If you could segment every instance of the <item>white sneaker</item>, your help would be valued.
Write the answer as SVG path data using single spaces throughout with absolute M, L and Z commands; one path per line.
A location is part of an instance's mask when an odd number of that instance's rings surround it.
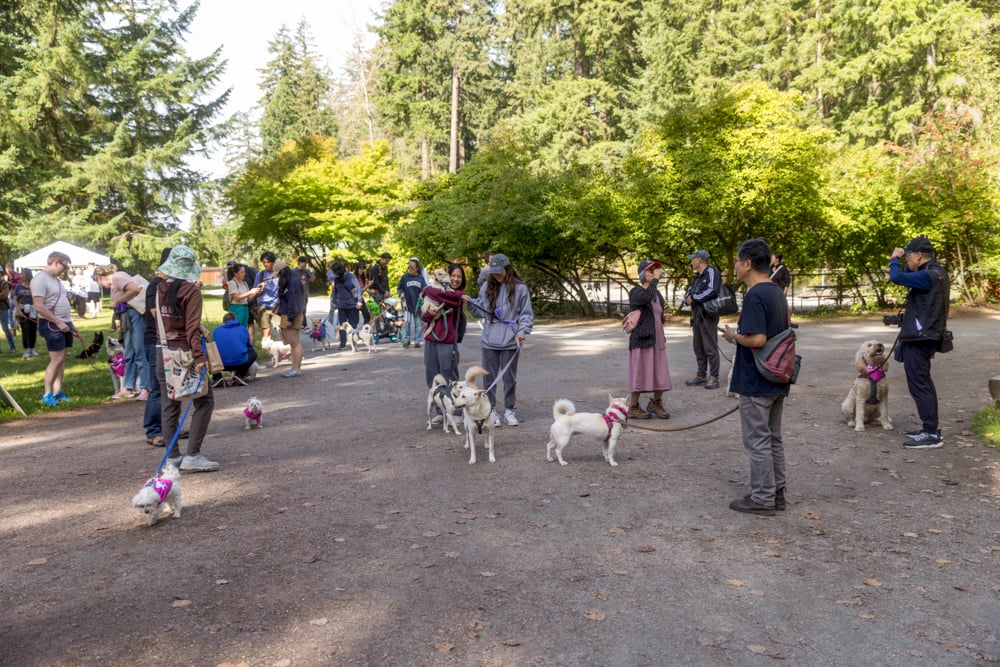
M 213 472 L 218 470 L 220 466 L 218 463 L 209 460 L 200 453 L 193 457 L 185 456 L 181 462 L 179 470 L 193 472 Z
M 30 350 L 32 358 L 33 357 L 38 357 L 39 355 L 39 353 L 33 348 Z
M 491 410 L 491 417 L 493 422 L 493 426 L 496 427 L 501 426 L 501 421 L 500 417 L 495 410 Z
M 517 419 L 513 410 L 507 409 L 504 414 L 504 418 L 506 425 L 511 426 L 518 426 L 519 424 Z
M 29 350 L 30 351 L 26 351 L 22 354 L 22 358 L 24 359 L 27 359 L 32 357 L 31 351 Z

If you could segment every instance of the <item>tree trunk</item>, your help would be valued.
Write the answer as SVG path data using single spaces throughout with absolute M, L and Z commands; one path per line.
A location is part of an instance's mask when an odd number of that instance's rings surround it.
M 459 109 L 460 78 L 457 64 L 453 66 L 452 87 L 451 112 L 450 150 L 449 167 L 449 173 L 457 173 L 458 161 Z

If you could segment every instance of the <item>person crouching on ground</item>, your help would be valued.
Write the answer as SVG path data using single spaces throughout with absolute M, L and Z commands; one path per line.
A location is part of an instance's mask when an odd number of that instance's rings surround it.
M 201 267 L 196 261 L 194 250 L 186 246 L 174 246 L 166 261 L 157 269 L 164 279 L 156 287 L 158 306 L 154 316 L 162 319 L 168 347 L 190 350 L 193 357 L 195 374 L 207 373 L 207 359 L 202 347 L 203 330 L 201 320 L 203 302 L 199 282 Z M 183 402 L 170 399 L 167 389 L 162 356 L 158 354 L 156 374 L 161 390 L 161 417 L 163 437 L 171 446 L 167 460 L 186 472 L 213 472 L 219 469 L 219 464 L 206 458 L 200 451 L 214 410 L 214 397 L 209 377 L 202 379 L 208 386 L 206 395 L 193 399 L 187 453 L 182 457 L 174 436 L 178 429 Z
M 664 308 L 664 299 L 658 289 L 658 283 L 663 271 L 659 262 L 646 259 L 639 263 L 638 277 L 640 285 L 632 288 L 629 293 L 630 310 L 641 310 L 640 320 L 629 335 L 629 356 L 628 361 L 630 400 L 628 415 L 629 419 L 649 419 L 653 413 L 663 420 L 671 416 L 662 402 L 663 393 L 672 389 L 666 350 L 663 324 L 672 317 Z M 645 410 L 639 406 L 640 393 L 652 392 L 653 396 L 648 402 Z
M 217 346 L 225 371 L 233 372 L 239 379 L 245 382 L 254 380 L 256 376 L 256 364 L 257 354 L 250 337 L 248 328 L 241 323 L 234 312 L 226 312 L 223 317 L 223 323 L 212 331 L 212 337 Z M 213 385 L 223 377 L 219 372 L 213 376 Z

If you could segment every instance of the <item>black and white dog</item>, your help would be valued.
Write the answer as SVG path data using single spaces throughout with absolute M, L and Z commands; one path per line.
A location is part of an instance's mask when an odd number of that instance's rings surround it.
M 454 433 L 460 434 L 454 415 L 455 400 L 452 394 L 452 387 L 441 374 L 437 374 L 433 379 L 431 387 L 428 392 L 427 409 L 427 430 L 431 430 L 434 423 L 440 418 L 445 433 L 447 433 L 450 425 Z

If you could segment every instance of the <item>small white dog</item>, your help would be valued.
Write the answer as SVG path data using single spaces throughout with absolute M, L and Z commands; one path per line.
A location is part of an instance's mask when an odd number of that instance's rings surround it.
M 171 511 L 174 518 L 181 518 L 181 491 L 179 483 L 180 472 L 176 466 L 168 464 L 163 467 L 160 477 L 150 478 L 133 498 L 132 503 L 138 510 L 147 516 L 147 525 L 151 526 L 157 522 L 162 515 Z
M 472 366 L 467 370 L 464 382 L 456 381 L 452 383 L 452 393 L 455 408 L 463 408 L 463 417 L 465 429 L 465 448 L 470 450 L 470 464 L 476 463 L 475 432 L 485 435 L 483 445 L 488 451 L 489 459 L 491 463 L 495 462 L 494 449 L 494 432 L 495 428 L 491 416 L 492 409 L 485 390 L 478 389 L 475 383 L 476 378 L 487 375 L 487 371 L 478 366 Z
M 328 341 L 326 333 L 326 326 L 323 319 L 319 318 L 310 319 L 311 325 L 309 336 L 312 345 L 310 350 L 315 352 L 318 348 L 326 352 L 328 345 Z
M 894 427 L 889 416 L 888 407 L 889 383 L 887 377 L 887 351 L 884 344 L 873 339 L 862 343 L 855 355 L 855 366 L 856 376 L 847 396 L 842 404 L 841 409 L 849 427 L 853 427 L 856 432 L 865 432 L 865 422 L 879 421 L 883 429 L 891 431 Z
M 261 339 L 261 346 L 271 358 L 271 368 L 276 367 L 279 363 L 282 356 L 291 352 L 291 346 L 284 342 L 273 339 L 270 335 Z
M 263 413 L 261 401 L 255 396 L 251 396 L 247 401 L 243 412 L 245 419 L 245 423 L 244 430 L 251 430 L 253 427 L 258 429 L 263 428 Z
M 448 384 L 442 375 L 438 374 L 433 377 L 432 385 L 428 392 L 427 407 L 427 430 L 432 430 L 434 417 L 441 417 L 444 432 L 448 434 L 449 424 L 455 434 L 460 434 L 454 415 L 455 400 L 452 394 L 452 385 Z
M 124 349 L 119 339 L 108 337 L 105 344 L 108 356 L 109 372 L 112 380 L 114 392 L 112 398 L 118 399 L 124 396 L 126 390 L 123 385 L 123 380 L 125 372 L 125 368 Z
M 627 424 L 628 410 L 628 398 L 616 398 L 609 395 L 609 405 L 604 413 L 576 413 L 574 404 L 565 398 L 555 401 L 553 408 L 553 423 L 550 429 L 550 439 L 547 445 L 547 461 L 553 461 L 553 449 L 560 465 L 567 465 L 561 455 L 572 435 L 579 433 L 603 442 L 603 457 L 610 466 L 618 466 L 614 458 L 615 447 Z
M 358 352 L 358 343 L 363 343 L 366 347 L 368 353 L 375 353 L 375 348 L 374 339 L 371 324 L 363 324 L 360 328 L 356 329 L 351 326 L 349 322 L 343 322 L 338 326 L 338 331 L 345 331 L 347 334 L 347 339 L 353 352 Z
M 444 304 L 430 298 L 425 292 L 423 295 L 423 300 L 420 307 L 420 315 L 423 316 L 431 312 L 432 318 L 425 329 L 423 335 L 424 339 L 433 329 L 434 321 L 440 317 L 444 308 Z M 444 291 L 453 291 L 450 281 L 450 276 L 448 272 L 445 268 L 438 268 L 429 275 L 429 285 L 440 289 Z

